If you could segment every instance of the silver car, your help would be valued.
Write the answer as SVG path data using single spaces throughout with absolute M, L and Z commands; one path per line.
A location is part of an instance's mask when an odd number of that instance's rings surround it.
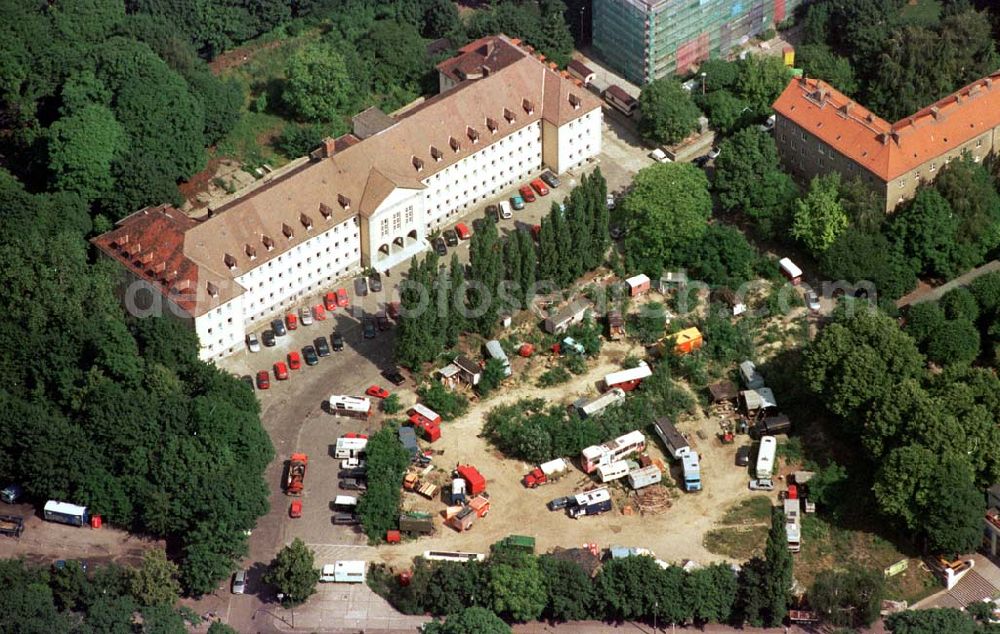
M 245 594 L 247 581 L 247 571 L 241 570 L 236 572 L 233 579 L 232 588 L 232 594 Z
M 774 487 L 773 483 L 771 479 L 752 479 L 749 483 L 749 489 L 755 491 L 773 491 Z
M 301 307 L 299 311 L 300 320 L 303 326 L 309 326 L 314 323 L 312 314 L 311 310 L 307 307 Z
M 260 351 L 261 347 L 259 339 L 255 333 L 248 333 L 246 336 L 246 341 L 248 348 L 251 353 L 255 353 Z
M 820 309 L 820 304 L 819 299 L 816 293 L 812 290 L 808 290 L 805 294 L 805 300 L 807 307 L 812 311 L 817 313 Z

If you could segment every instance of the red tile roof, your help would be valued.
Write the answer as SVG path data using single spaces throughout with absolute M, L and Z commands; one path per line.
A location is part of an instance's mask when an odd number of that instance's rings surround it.
M 1000 124 L 1000 70 L 893 124 L 876 116 L 820 79 L 793 79 L 772 106 L 775 112 L 792 121 L 882 180 L 890 181 L 941 155 L 953 150 Z

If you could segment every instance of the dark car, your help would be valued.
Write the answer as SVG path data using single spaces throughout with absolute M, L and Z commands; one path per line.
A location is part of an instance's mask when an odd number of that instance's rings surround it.
M 279 318 L 272 321 L 271 324 L 272 330 L 275 336 L 280 337 L 285 336 L 287 333 L 286 327 L 283 320 Z
M 440 256 L 444 256 L 447 255 L 447 247 L 445 241 L 442 237 L 438 237 L 434 239 L 433 244 L 434 251 Z
M 399 386 L 405 383 L 405 377 L 401 374 L 397 368 L 393 368 L 385 370 L 380 374 L 394 385 Z
M 742 446 L 737 449 L 735 460 L 735 463 L 737 466 L 744 467 L 748 465 L 750 460 L 750 447 L 746 446 Z
M 344 340 L 342 335 L 338 332 L 333 332 L 331 335 L 331 344 L 333 351 L 342 351 L 344 347 Z
M 248 385 L 252 391 L 255 389 L 255 385 L 254 378 L 249 375 L 244 375 L 239 379 L 244 383 Z
M 382 286 L 381 275 L 377 271 L 373 271 L 368 279 L 368 285 L 369 289 L 373 292 L 379 292 L 382 290 Z
M 364 481 L 357 479 L 340 479 L 338 487 L 343 490 L 359 491 L 363 492 L 367 490 L 367 486 Z
M 560 510 L 565 508 L 569 505 L 572 498 L 570 497 L 560 497 L 552 500 L 547 503 L 547 505 L 550 511 Z
M 382 331 L 386 331 L 390 329 L 391 325 L 387 316 L 384 311 L 380 311 L 376 316 L 378 330 Z
M 459 241 L 458 235 L 456 231 L 452 229 L 448 229 L 443 232 L 443 236 L 447 246 L 454 247 L 458 245 Z
M 354 280 L 354 286 L 355 294 L 360 297 L 367 296 L 369 290 L 366 278 L 362 277 L 359 277 Z
M 700 168 L 704 168 L 708 163 L 710 159 L 708 155 L 703 155 L 694 159 L 693 162 L 696 166 Z
M 319 337 L 314 340 L 314 345 L 317 353 L 319 357 L 325 357 L 330 355 L 331 353 L 330 347 L 325 337 Z
M 549 187 L 554 188 L 558 188 L 561 183 L 559 179 L 550 171 L 545 171 L 540 177 Z
M 273 347 L 276 343 L 276 339 L 274 331 L 269 329 L 265 330 L 261 333 L 261 341 L 265 347 Z
M 332 518 L 332 523 L 335 525 L 355 525 L 359 524 L 359 520 L 355 515 L 348 513 L 335 513 Z
M 376 325 L 375 320 L 369 317 L 365 317 L 363 321 L 362 328 L 363 326 L 363 337 L 366 339 L 372 339 L 376 337 Z
M 358 480 L 366 478 L 366 471 L 364 467 L 354 467 L 356 468 L 343 469 L 338 472 L 338 478 L 343 480 L 350 479 Z
M 492 219 L 495 223 L 499 223 L 500 219 L 500 214 L 498 205 L 493 204 L 486 206 L 486 216 Z
M 316 351 L 315 347 L 311 345 L 308 345 L 302 348 L 302 355 L 306 364 L 311 366 L 319 364 L 319 358 Z

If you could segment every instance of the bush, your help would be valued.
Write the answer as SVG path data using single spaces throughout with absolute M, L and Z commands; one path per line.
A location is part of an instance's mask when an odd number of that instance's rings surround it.
M 463 395 L 449 390 L 437 382 L 432 382 L 421 387 L 416 391 L 425 405 L 439 414 L 444 421 L 450 421 L 465 414 L 468 410 L 468 399 Z
M 538 381 L 538 387 L 548 387 L 566 382 L 571 378 L 571 374 L 562 366 L 558 366 L 544 372 L 539 378 Z
M 395 414 L 402 410 L 402 406 L 398 394 L 393 393 L 383 400 L 382 401 L 380 407 L 383 412 L 390 415 Z

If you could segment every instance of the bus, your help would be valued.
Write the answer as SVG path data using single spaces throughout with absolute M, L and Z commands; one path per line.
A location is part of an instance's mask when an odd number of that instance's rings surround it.
M 582 465 L 585 473 L 593 473 L 598 467 L 611 464 L 621 460 L 630 455 L 642 451 L 645 447 L 645 438 L 641 431 L 635 430 L 604 444 L 585 448 L 582 452 Z
M 451 561 L 458 562 L 481 561 L 485 561 L 485 555 L 478 553 L 451 551 L 426 551 L 422 554 L 424 559 L 432 561 Z

